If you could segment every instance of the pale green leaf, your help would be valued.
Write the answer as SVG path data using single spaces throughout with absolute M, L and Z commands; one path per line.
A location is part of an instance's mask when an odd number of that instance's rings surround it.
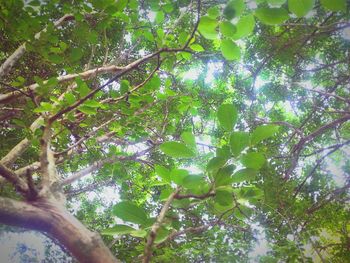
M 258 143 L 263 140 L 273 136 L 278 130 L 280 126 L 268 124 L 270 125 L 263 125 L 256 127 L 251 136 L 251 144 L 254 145 Z
M 261 153 L 255 152 L 251 152 L 242 156 L 241 161 L 243 165 L 247 168 L 251 168 L 257 170 L 258 170 L 263 166 L 266 161 L 266 160 L 263 154 Z
M 288 5 L 289 11 L 290 11 L 296 15 L 298 17 L 302 17 L 309 13 L 309 11 L 311 11 L 314 6 L 315 2 L 315 0 L 288 0 Z
M 175 142 L 164 142 L 164 143 L 160 145 L 160 149 L 167 155 L 171 157 L 178 158 L 190 158 L 195 156 L 195 153 L 184 144 L 183 143 Z
M 223 129 L 224 129 L 227 131 L 231 131 L 237 120 L 238 115 L 237 110 L 233 105 L 229 104 L 222 104 L 219 108 L 217 114 L 219 123 Z
M 231 151 L 234 156 L 238 156 L 249 144 L 249 135 L 247 132 L 243 132 L 239 131 L 237 132 L 232 132 L 230 137 L 230 141 Z
M 264 8 L 258 8 L 255 12 L 255 16 L 263 23 L 269 25 L 275 25 L 280 24 L 286 21 L 289 17 L 287 10 L 286 10 L 282 8 L 268 8 L 262 7 Z
M 228 60 L 239 60 L 241 56 L 241 52 L 239 47 L 231 40 L 227 39 L 223 39 L 221 43 L 221 52 L 224 58 Z
M 148 219 L 146 214 L 143 209 L 140 208 L 134 204 L 128 201 L 124 201 L 117 204 L 113 207 L 113 214 L 121 219 L 125 221 L 130 222 L 141 225 L 147 223 Z

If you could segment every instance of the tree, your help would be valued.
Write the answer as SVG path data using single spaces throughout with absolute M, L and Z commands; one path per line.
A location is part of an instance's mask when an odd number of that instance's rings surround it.
M 79 262 L 127 262 L 175 262 L 246 262 L 255 239 L 254 224 L 264 229 L 271 250 L 259 262 L 309 262 L 313 259 L 323 262 L 342 262 L 350 257 L 349 209 L 350 163 L 348 159 L 350 138 L 349 57 L 349 18 L 346 0 L 186 1 L 93 0 L 89 1 L 1 1 L 0 9 L 1 41 L 0 94 L 1 146 L 0 174 L 1 178 L 0 223 L 44 232 L 64 247 Z M 111 196 L 109 201 L 97 197 L 108 189 L 116 189 L 119 197 Z M 340 182 L 334 175 L 335 171 L 340 174 Z M 97 198 L 89 198 L 90 193 L 96 193 Z

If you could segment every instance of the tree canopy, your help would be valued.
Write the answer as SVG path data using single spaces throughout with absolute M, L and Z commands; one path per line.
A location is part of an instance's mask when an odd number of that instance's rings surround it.
M 265 254 L 255 258 L 255 262 L 347 262 L 350 257 L 350 224 L 349 201 L 350 174 L 350 88 L 349 84 L 350 38 L 349 8 L 346 0 L 177 0 L 115 0 L 37 1 L 5 0 L 0 2 L 0 124 L 0 215 L 1 231 L 17 231 L 12 226 L 44 232 L 71 257 L 80 262 L 229 262 L 253 262 L 250 254 L 262 232 L 269 245 Z M 48 254 L 48 262 L 55 262 L 55 256 Z

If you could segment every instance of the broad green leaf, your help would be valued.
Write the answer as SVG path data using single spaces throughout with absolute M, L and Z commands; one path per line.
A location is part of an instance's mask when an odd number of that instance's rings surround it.
M 226 145 L 222 146 L 221 148 L 217 148 L 216 151 L 216 156 L 226 158 L 224 159 L 228 159 L 232 156 L 231 155 L 230 147 Z
M 224 39 L 221 43 L 221 52 L 224 58 L 228 60 L 239 60 L 241 57 L 241 53 L 240 49 L 233 41 L 228 39 Z
M 220 157 L 215 157 L 213 158 L 208 162 L 207 167 L 208 168 L 206 168 L 208 172 L 216 171 L 222 167 L 223 166 L 224 166 L 227 160 L 226 158 Z
M 81 48 L 73 48 L 70 53 L 69 58 L 71 62 L 75 62 L 81 59 L 83 55 L 83 52 Z
M 233 35 L 233 39 L 240 39 L 248 36 L 254 31 L 255 25 L 255 20 L 253 15 L 251 14 L 250 14 L 240 18 L 236 25 L 236 33 Z
M 218 33 L 216 30 L 216 28 L 218 25 L 218 21 L 209 17 L 210 16 L 202 16 L 199 23 L 198 28 L 199 32 L 207 39 L 211 39 L 212 40 L 217 39 Z
M 232 183 L 232 174 L 235 167 L 233 164 L 220 168 L 219 170 L 214 176 L 215 181 L 215 185 L 216 187 L 226 185 L 228 185 Z
M 315 2 L 315 0 L 288 0 L 288 5 L 289 11 L 290 11 L 296 15 L 298 17 L 302 17 L 309 13 L 309 11 L 311 11 L 314 6 Z
M 183 143 L 175 142 L 164 142 L 164 143 L 160 145 L 160 149 L 167 155 L 171 157 L 178 158 L 190 158 L 195 156 L 195 153 L 184 144 Z
M 69 93 L 65 93 L 64 97 L 68 104 L 73 104 L 76 100 L 75 96 L 70 92 Z
M 287 0 L 267 0 L 267 1 L 270 5 L 274 7 L 277 6 L 279 7 L 280 6 L 284 4 Z
M 91 107 L 82 105 L 77 109 L 82 112 L 89 115 L 94 115 L 98 112 L 97 111 L 95 107 Z
M 129 234 L 134 231 L 136 231 L 137 230 L 131 227 L 126 225 L 122 225 L 118 224 L 119 225 L 115 225 L 114 227 L 102 230 L 101 233 L 103 235 L 113 235 L 111 236 L 118 235 Z
M 102 106 L 102 104 L 95 100 L 89 100 L 85 101 L 82 105 L 87 106 L 93 108 L 98 108 Z
M 209 17 L 213 19 L 216 19 L 220 14 L 220 10 L 218 6 L 212 6 L 214 7 L 210 7 L 207 12 Z
M 165 17 L 164 12 L 160 11 L 156 13 L 155 19 L 156 23 L 160 24 L 161 23 L 163 22 Z
M 184 132 L 181 134 L 181 138 L 186 145 L 192 148 L 196 148 L 196 144 L 195 137 L 191 132 Z
M 141 225 L 147 223 L 148 218 L 146 214 L 143 209 L 140 208 L 134 204 L 128 201 L 124 201 L 117 204 L 113 207 L 113 214 L 121 219 L 125 221 L 130 222 Z
M 257 171 L 253 169 L 249 168 L 245 168 L 247 169 L 242 169 L 236 172 L 235 173 L 232 177 L 232 182 L 235 183 L 239 183 L 245 181 L 251 181 L 255 179 L 257 174 Z
M 204 49 L 201 45 L 197 44 L 193 44 L 191 45 L 190 46 L 190 47 L 193 51 L 200 52 L 204 51 Z
M 172 181 L 178 185 L 182 185 L 184 180 L 188 175 L 189 177 L 189 172 L 187 170 L 183 169 L 173 169 L 171 172 L 170 176 Z
M 170 171 L 163 166 L 159 165 L 155 165 L 155 171 L 159 177 L 160 177 L 165 181 L 170 183 L 171 181 Z
M 203 175 L 189 175 L 185 177 L 184 177 L 182 181 L 181 185 L 186 188 L 191 189 L 200 187 L 205 181 L 203 177 Z
M 244 0 L 232 0 L 228 2 L 228 3 L 225 7 L 223 13 L 224 17 L 228 20 L 230 20 L 241 15 L 245 8 L 245 5 Z
M 156 244 L 160 243 L 167 239 L 167 238 L 170 233 L 170 231 L 163 227 L 161 227 L 158 231 L 155 239 L 154 242 Z
M 255 128 L 251 135 L 251 145 L 254 145 L 258 143 L 263 140 L 273 136 L 278 130 L 280 126 L 268 124 L 270 125 L 262 125 Z
M 241 161 L 243 165 L 247 168 L 251 168 L 257 170 L 259 170 L 264 164 L 266 160 L 263 154 L 261 153 L 255 152 L 251 152 L 242 156 Z
M 268 8 L 262 7 L 264 8 L 258 8 L 255 12 L 255 16 L 263 23 L 269 25 L 275 25 L 280 24 L 286 21 L 289 17 L 287 10 L 286 10 L 282 8 Z
M 249 135 L 247 132 L 243 132 L 239 131 L 237 132 L 232 132 L 230 137 L 230 141 L 231 151 L 234 156 L 238 156 L 249 144 Z
M 233 196 L 231 192 L 223 190 L 216 190 L 216 194 L 214 199 L 216 203 L 217 203 L 223 206 L 228 206 L 232 205 L 233 201 Z
M 323 7 L 332 11 L 344 11 L 345 13 L 347 5 L 346 0 L 320 0 L 321 4 Z
M 237 110 L 233 105 L 229 104 L 222 104 L 219 108 L 217 114 L 219 123 L 221 126 L 221 127 L 227 131 L 232 131 L 233 127 L 235 124 L 237 120 L 238 115 Z
M 41 102 L 39 107 L 35 109 L 34 108 L 34 112 L 40 113 L 45 112 L 49 112 L 53 110 L 54 108 L 55 107 L 51 104 L 47 102 Z
M 223 36 L 230 38 L 235 34 L 236 30 L 236 28 L 231 22 L 227 21 L 224 21 L 220 23 L 219 28 L 220 28 L 220 32 L 221 32 Z
M 136 230 L 131 232 L 130 234 L 135 237 L 143 238 L 147 236 L 147 232 L 145 230 L 141 229 L 140 230 Z

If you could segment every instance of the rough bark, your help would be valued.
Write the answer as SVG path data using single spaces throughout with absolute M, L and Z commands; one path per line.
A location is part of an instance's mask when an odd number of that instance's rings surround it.
M 31 203 L 27 202 L 16 201 L 12 199 L 0 197 L 0 223 L 41 231 L 46 233 L 54 239 L 57 239 L 79 262 L 86 263 L 114 263 L 119 262 L 105 245 L 98 234 L 90 231 L 64 208 L 57 200 L 52 197 L 45 199 L 36 201 Z

